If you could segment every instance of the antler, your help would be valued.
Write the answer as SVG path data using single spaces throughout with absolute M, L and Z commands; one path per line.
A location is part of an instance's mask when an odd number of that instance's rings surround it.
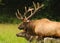
M 35 14 L 38 10 L 44 6 L 44 5 L 43 3 L 40 7 L 40 3 L 39 5 L 38 1 L 36 5 L 33 1 L 34 11 L 31 10 L 31 15 L 26 18 L 28 19 Z
M 26 6 L 25 5 L 25 10 L 24 17 L 27 18 L 26 15 L 27 13 L 35 9 L 29 7 L 29 8 L 28 10 Z
M 28 19 L 35 14 L 38 10 L 44 6 L 44 4 L 40 5 L 37 1 L 37 3 L 36 5 L 33 1 L 33 4 L 34 8 L 29 7 L 28 10 L 26 6 L 25 7 L 24 18 L 27 20 Z M 22 15 L 21 14 L 17 8 L 17 12 L 16 15 L 18 19 L 23 19 Z M 30 14 L 27 18 L 26 15 L 26 14 L 29 12 L 31 12 L 31 16 Z M 19 15 L 19 16 L 18 17 L 18 15 Z
M 23 18 L 21 14 L 17 8 L 16 18 L 17 17 L 19 19 L 23 19 Z M 18 15 L 19 15 L 19 16 L 18 17 Z

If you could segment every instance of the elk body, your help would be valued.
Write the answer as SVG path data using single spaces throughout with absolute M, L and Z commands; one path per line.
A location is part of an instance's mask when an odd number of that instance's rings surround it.
M 39 36 L 40 38 L 40 36 L 44 37 L 51 36 L 60 37 L 60 22 L 50 21 L 49 19 L 45 18 L 44 18 L 37 20 L 29 20 L 30 17 L 35 14 L 38 10 L 39 9 L 43 7 L 45 5 L 41 4 L 43 5 L 39 5 L 39 3 L 35 4 L 33 1 L 33 4 L 34 8 L 29 8 L 28 10 L 25 6 L 25 10 L 24 17 L 22 17 L 21 12 L 20 14 L 19 10 L 17 10 L 18 12 L 16 14 L 17 18 L 21 20 L 22 20 L 22 22 L 19 26 L 18 28 L 21 30 L 21 29 L 25 31 L 23 32 L 27 32 L 31 35 L 35 36 Z M 31 15 L 27 17 L 26 18 L 26 14 L 29 12 L 31 12 Z M 20 16 L 20 17 L 17 15 L 18 13 Z
M 60 37 L 60 22 L 49 21 L 48 19 L 42 19 L 38 20 L 35 20 L 31 21 L 26 24 L 24 23 L 19 26 L 20 27 L 22 27 L 18 29 L 23 29 L 21 28 L 25 29 L 23 28 L 27 29 L 28 32 L 33 35 L 34 34 L 35 36 L 35 34 L 39 36 L 53 36 Z
M 60 22 L 49 21 L 45 19 L 39 19 L 41 20 L 37 20 L 29 22 L 26 26 L 25 24 L 25 28 L 32 34 L 35 33 L 36 35 L 43 36 L 55 36 L 60 37 Z

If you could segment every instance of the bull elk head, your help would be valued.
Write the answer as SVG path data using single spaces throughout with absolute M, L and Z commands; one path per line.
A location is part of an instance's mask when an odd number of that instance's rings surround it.
M 19 10 L 17 9 L 16 16 L 18 19 L 22 20 L 22 24 L 18 28 L 20 29 L 23 29 L 26 25 L 28 22 L 31 22 L 29 20 L 30 17 L 32 17 L 41 8 L 44 6 L 44 4 L 41 5 L 37 2 L 37 4 L 36 4 L 33 2 L 33 6 L 34 6 L 34 8 L 32 8 L 30 7 L 27 9 L 27 7 L 25 6 L 25 12 L 24 12 L 24 15 L 22 16 L 22 14 L 19 12 Z M 27 18 L 26 15 L 28 12 L 32 12 L 30 14 Z M 24 17 L 23 17 L 24 16 Z

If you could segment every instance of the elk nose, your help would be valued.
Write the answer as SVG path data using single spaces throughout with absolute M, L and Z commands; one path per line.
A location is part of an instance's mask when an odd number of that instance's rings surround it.
M 20 27 L 17 28 L 20 30 Z
M 20 29 L 20 27 L 17 28 Z
M 20 30 L 24 29 L 22 27 L 18 27 L 19 31 Z
M 20 37 L 18 36 L 20 35 L 16 34 L 17 37 Z
M 22 32 L 15 35 L 18 37 L 24 37 L 26 35 L 24 34 L 26 33 Z
M 20 33 L 16 34 L 17 37 L 21 37 L 22 35 L 22 33 Z

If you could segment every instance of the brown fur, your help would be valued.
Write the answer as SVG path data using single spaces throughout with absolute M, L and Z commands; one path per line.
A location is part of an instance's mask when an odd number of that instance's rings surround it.
M 24 27 L 21 25 L 18 27 L 22 27 L 26 29 L 28 29 L 26 30 L 30 33 L 29 34 L 35 35 L 35 34 L 39 36 L 53 36 L 60 37 L 60 22 L 51 21 L 45 18 L 44 19 L 36 20 L 29 21 L 25 26 L 26 27 Z
M 22 20 L 22 23 L 19 25 L 18 29 L 20 29 L 20 30 L 25 30 L 23 32 L 21 32 L 22 34 L 19 34 L 23 36 L 27 34 L 28 35 L 32 36 L 36 38 L 36 36 L 40 37 L 40 36 L 51 36 L 53 34 L 51 33 L 51 35 L 48 35 L 45 31 L 46 31 L 45 29 L 47 29 L 48 31 L 47 32 L 51 32 L 49 30 L 51 27 L 47 26 L 47 24 L 49 24 L 51 21 L 45 18 L 44 19 L 39 19 L 39 20 L 32 20 L 31 21 L 28 19 L 33 16 L 40 9 L 44 6 L 44 4 L 41 4 L 39 2 L 35 3 L 33 2 L 33 8 L 32 7 L 29 7 L 28 8 L 25 6 L 25 12 L 24 12 L 24 15 L 22 16 L 22 14 L 20 13 L 20 11 L 17 9 L 16 16 L 18 19 Z M 26 14 L 30 13 L 30 15 L 27 17 Z M 23 16 L 25 16 L 23 17 Z M 53 30 L 51 29 L 51 30 Z M 24 32 L 26 32 L 24 33 Z M 55 31 L 55 30 L 54 30 Z M 45 32 L 45 33 L 44 33 Z M 22 34 L 23 34 L 23 35 Z

